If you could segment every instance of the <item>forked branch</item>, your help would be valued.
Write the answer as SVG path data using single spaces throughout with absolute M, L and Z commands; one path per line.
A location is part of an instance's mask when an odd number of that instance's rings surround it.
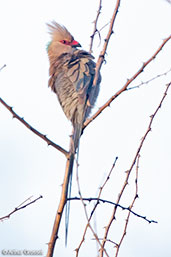
M 127 171 L 125 180 L 117 199 L 116 204 L 119 204 L 124 192 L 126 187 L 127 187 L 129 178 L 132 171 L 136 163 L 138 158 L 139 158 L 140 152 L 148 135 L 151 130 L 152 124 L 154 120 L 166 97 L 170 86 L 171 86 L 171 82 L 169 82 L 166 87 L 166 89 L 162 98 L 154 113 L 150 116 L 150 121 L 147 129 L 142 139 L 136 152 L 135 156 L 131 165 L 128 171 Z M 117 209 L 117 206 L 115 206 L 109 222 L 107 226 L 105 227 L 105 231 L 102 244 L 103 247 L 100 250 L 100 257 L 103 257 L 103 250 L 107 241 L 107 237 L 111 226 L 115 218 Z
M 97 23 L 101 12 L 102 4 L 102 0 L 100 0 L 99 3 L 99 5 L 95 21 L 94 20 L 94 25 L 93 34 L 91 36 L 90 47 L 89 51 L 91 54 L 93 45 L 95 34 L 96 34 L 98 30 L 97 27 Z
M 44 197 L 40 195 L 39 197 L 31 201 L 32 196 L 27 199 L 22 203 L 18 206 L 12 211 L 8 214 L 2 217 L 0 217 L 0 221 L 2 221 L 6 219 L 9 219 L 11 216 L 12 215 L 16 212 L 21 210 L 22 209 L 23 209 L 39 200 L 40 199 Z M 29 201 L 31 202 L 28 202 Z M 29 203 L 26 203 L 27 202 Z
M 145 62 L 143 64 L 139 70 L 129 79 L 127 81 L 124 86 L 111 97 L 105 104 L 101 106 L 97 112 L 89 119 L 87 119 L 84 123 L 83 130 L 99 115 L 101 114 L 103 110 L 104 110 L 108 107 L 109 107 L 113 100 L 114 100 L 122 93 L 127 90 L 128 86 L 144 71 L 145 67 L 153 61 L 162 49 L 171 38 L 171 35 L 166 38 L 153 55 Z M 102 66 L 98 66 L 99 69 Z

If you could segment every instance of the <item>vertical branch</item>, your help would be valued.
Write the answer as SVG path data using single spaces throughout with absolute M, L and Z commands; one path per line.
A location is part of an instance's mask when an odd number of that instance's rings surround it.
M 98 80 L 99 72 L 100 70 L 105 57 L 105 55 L 107 48 L 110 38 L 113 33 L 113 28 L 114 24 L 118 11 L 120 4 L 120 0 L 117 0 L 116 4 L 111 20 L 109 28 L 109 30 L 105 39 L 105 43 L 104 43 L 102 51 L 101 51 L 98 59 L 96 65 L 96 72 L 95 77 L 93 83 L 93 85 L 97 85 L 96 84 Z
M 92 50 L 94 38 L 97 31 L 97 25 L 98 19 L 100 15 L 102 6 L 102 0 L 100 0 L 99 3 L 99 5 L 96 18 L 94 22 L 94 28 L 92 36 L 91 34 L 91 38 L 89 52 L 92 53 Z
M 62 188 L 61 196 L 59 204 L 56 215 L 55 219 L 51 236 L 50 240 L 48 244 L 48 248 L 47 257 L 52 257 L 53 255 L 54 250 L 56 241 L 58 238 L 59 229 L 61 220 L 66 202 L 67 202 L 67 197 L 68 187 L 70 175 L 70 170 L 71 166 L 70 159 L 71 155 L 70 154 L 68 159 L 67 157 L 67 160 L 66 165 L 64 178 Z M 72 138 L 71 136 L 70 143 L 70 148 L 72 143 Z M 74 163 L 74 161 L 72 164 L 73 167 Z
M 90 223 L 90 222 L 92 215 L 91 215 L 89 219 L 88 215 L 86 205 L 84 202 L 84 200 L 82 196 L 81 191 L 79 180 L 78 171 L 78 162 L 77 165 L 77 170 L 76 175 L 78 188 L 78 192 L 80 197 L 81 202 L 82 202 L 85 214 L 87 220 L 86 231 L 88 227 L 89 227 L 91 231 L 95 238 L 95 239 L 100 246 L 103 250 L 103 252 L 107 255 L 105 256 L 109 257 L 108 253 L 107 253 L 106 249 L 104 249 L 99 239 L 97 234 L 95 232 Z M 76 256 L 78 256 L 79 249 L 81 245 L 80 244 L 79 248 L 76 249 Z M 115 165 L 116 164 L 114 164 L 112 169 L 110 173 L 110 175 L 112 171 Z M 103 187 L 106 183 L 106 180 L 104 184 Z M 95 211 L 96 206 L 94 209 Z
M 116 163 L 116 162 L 118 159 L 118 157 L 116 157 L 114 163 L 113 163 L 111 168 L 106 178 L 106 179 L 102 185 L 99 190 L 99 195 L 98 193 L 97 201 L 94 206 L 88 219 L 86 220 L 88 221 L 86 227 L 85 227 L 81 242 L 80 243 L 78 247 L 77 247 L 75 251 L 76 251 L 76 257 L 78 257 L 78 254 L 81 247 L 85 239 L 85 237 L 87 230 L 89 226 L 90 221 L 99 203 L 98 198 L 99 200 L 102 193 L 102 189 L 103 190 L 106 184 L 110 178 L 112 172 L 115 167 Z
M 133 200 L 130 206 L 129 207 L 129 208 L 131 211 L 135 202 L 138 197 L 138 177 L 139 163 L 140 155 L 139 153 L 137 160 L 136 171 L 135 186 L 135 195 Z M 128 225 L 131 212 L 128 212 L 128 213 L 125 224 L 124 230 L 121 238 L 119 243 L 117 244 L 116 245 L 116 252 L 115 257 L 117 257 L 119 252 L 119 250 L 123 241 L 125 236 L 126 236 L 126 233 Z

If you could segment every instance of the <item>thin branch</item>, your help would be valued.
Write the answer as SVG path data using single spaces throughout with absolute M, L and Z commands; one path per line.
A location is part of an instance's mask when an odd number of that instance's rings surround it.
M 99 29 L 99 32 L 103 30 L 104 28 L 110 24 L 110 21 L 108 22 Z
M 99 109 L 91 118 L 86 120 L 84 123 L 83 130 L 105 109 L 107 108 L 105 107 L 109 107 L 113 100 L 114 100 L 122 93 L 127 90 L 128 86 L 143 72 L 145 67 L 153 61 L 165 45 L 171 38 L 171 35 L 167 37 L 159 47 L 155 53 L 145 62 L 143 64 L 139 70 L 129 79 L 127 81 L 123 87 L 118 91 L 102 106 Z M 100 68 L 100 64 L 96 67 Z
M 84 210 L 87 221 L 87 227 L 89 227 L 97 242 L 100 246 L 102 248 L 103 248 L 103 251 L 106 255 L 108 257 L 109 257 L 109 256 L 105 248 L 104 249 L 103 247 L 97 235 L 92 227 L 90 223 L 90 219 L 89 219 L 86 207 L 86 204 L 84 202 L 84 198 L 82 197 L 80 185 L 79 181 L 78 170 L 78 161 L 77 164 L 77 169 L 76 176 L 78 188 L 78 191 L 80 198 L 76 199 L 77 200 L 81 200 L 81 201 L 83 205 Z M 78 249 L 75 250 L 77 254 L 78 256 Z M 97 201 L 97 198 L 96 199 Z
M 117 243 L 109 239 L 106 239 L 106 242 L 109 242 L 112 243 L 116 248 L 117 244 Z M 104 240 L 101 238 L 99 238 L 99 240 Z M 92 240 L 95 240 L 93 237 Z
M 113 205 L 122 209 L 122 210 L 126 210 L 130 212 L 128 213 L 131 213 L 136 216 L 143 219 L 149 223 L 158 223 L 158 222 L 154 220 L 150 220 L 145 217 L 147 216 L 143 216 L 133 211 L 132 210 L 132 205 L 128 206 L 130 207 L 125 207 L 119 204 L 115 203 L 114 202 L 99 198 L 95 197 L 86 198 L 82 197 L 83 198 L 77 197 L 71 197 L 73 198 L 68 198 L 67 201 L 76 200 L 81 200 L 90 202 L 93 201 L 97 201 L 99 204 L 99 202 L 106 203 Z
M 0 69 L 1 72 L 6 66 L 6 64 L 4 64 Z
M 168 91 L 171 84 L 171 81 L 169 84 L 168 82 L 166 89 L 162 98 L 158 106 L 153 115 L 150 116 L 150 121 L 147 129 L 144 135 L 138 148 L 132 163 L 130 168 L 127 172 L 127 173 L 124 184 L 118 196 L 118 198 L 116 202 L 116 204 L 119 204 L 120 201 L 125 189 L 128 184 L 129 177 L 131 173 L 139 155 L 145 141 L 148 135 L 151 130 L 151 128 L 153 121 L 156 116 L 156 115 L 161 107 L 164 100 L 166 96 Z M 101 250 L 100 248 L 100 257 L 103 257 L 103 251 L 109 231 L 110 228 L 112 223 L 115 218 L 116 212 L 117 210 L 117 206 L 115 206 L 110 220 L 108 224 L 105 229 L 105 231 L 104 238 L 102 243 L 103 247 Z
M 69 153 L 64 149 L 58 145 L 54 143 L 54 142 L 47 138 L 47 136 L 41 133 L 30 125 L 29 123 L 24 120 L 24 118 L 21 118 L 14 110 L 13 112 L 13 108 L 8 105 L 2 98 L 0 98 L 0 102 L 12 113 L 14 119 L 15 117 L 18 120 L 25 126 L 35 134 L 41 138 L 45 141 L 47 142 L 48 146 L 50 145 L 61 152 L 62 152 L 67 158 Z
M 155 80 L 163 76 L 166 76 L 170 71 L 171 73 L 171 67 L 169 70 L 163 73 L 157 75 L 150 79 L 146 81 L 143 81 L 137 85 L 132 87 L 127 88 L 127 90 L 131 90 L 136 88 L 140 88 L 142 85 L 146 85 Z
M 20 210 L 23 209 L 39 200 L 40 199 L 44 197 L 41 195 L 39 197 L 24 205 L 23 204 L 28 201 L 32 198 L 32 196 L 27 199 L 12 211 L 7 215 L 4 216 L 0 218 L 1 221 L 5 219 L 11 218 L 10 217 L 11 215 Z
M 105 41 L 103 47 L 102 51 L 101 51 L 96 64 L 96 71 L 93 83 L 93 86 L 96 86 L 99 76 L 99 73 L 102 65 L 104 61 L 106 52 L 110 38 L 113 33 L 113 28 L 114 24 L 118 11 L 120 4 L 120 0 L 117 0 L 114 10 L 111 20 L 109 28 L 109 30 L 106 37 L 104 41 Z M 83 128 L 84 129 L 85 125 Z
M 106 179 L 103 184 L 100 188 L 98 198 L 99 199 L 101 195 L 102 191 L 110 178 L 111 175 L 113 170 L 115 167 L 116 163 L 118 159 L 118 157 L 116 157 L 113 164 L 112 165 L 111 169 L 109 173 L 106 178 Z
M 89 37 L 91 38 L 89 52 L 92 53 L 93 42 L 94 40 L 95 35 L 98 30 L 97 29 L 97 23 L 101 12 L 102 4 L 102 0 L 99 0 L 99 5 L 95 21 L 94 20 L 94 25 L 93 34 Z
M 75 249 L 76 253 L 76 257 L 78 257 L 79 249 L 80 251 L 81 246 L 83 243 L 84 242 L 86 233 L 89 226 L 89 223 L 99 203 L 98 198 L 99 200 L 102 192 L 102 191 L 104 188 L 106 184 L 110 178 L 112 172 L 116 164 L 116 162 L 118 159 L 118 157 L 116 157 L 114 163 L 113 163 L 108 175 L 107 175 L 106 179 L 101 187 L 100 186 L 99 193 L 97 199 L 97 201 L 92 210 L 90 215 L 88 219 L 88 222 L 86 226 L 83 234 L 82 239 L 78 247 Z
M 135 185 L 135 195 L 133 200 L 129 208 L 131 211 L 133 207 L 135 202 L 138 197 L 138 175 L 139 167 L 140 153 L 137 158 L 136 172 Z M 119 250 L 124 239 L 126 235 L 128 225 L 129 221 L 130 215 L 131 212 L 129 212 L 126 219 L 125 225 L 122 236 L 119 243 L 116 246 L 116 252 L 115 257 L 117 257 L 119 252 Z M 149 223 L 151 223 L 150 221 Z

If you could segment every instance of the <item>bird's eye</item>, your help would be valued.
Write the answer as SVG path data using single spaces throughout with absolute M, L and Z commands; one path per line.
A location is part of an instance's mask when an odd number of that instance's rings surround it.
M 71 42 L 66 40 L 62 40 L 58 41 L 61 42 L 63 44 L 71 46 Z
M 59 41 L 63 44 L 66 44 L 69 43 L 65 40 L 64 40 Z

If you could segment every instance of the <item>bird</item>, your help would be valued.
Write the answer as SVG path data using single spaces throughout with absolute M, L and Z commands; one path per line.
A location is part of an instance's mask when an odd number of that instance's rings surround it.
M 65 115 L 71 122 L 73 127 L 73 131 L 72 138 L 70 146 L 69 169 L 69 181 L 67 191 L 67 195 L 71 195 L 71 189 L 73 166 L 75 155 L 78 150 L 79 142 L 82 132 L 83 123 L 89 116 L 98 96 L 100 87 L 101 78 L 100 71 L 98 74 L 96 83 L 93 83 L 96 72 L 96 64 L 94 61 L 94 57 L 88 52 L 84 50 L 78 49 L 81 47 L 80 43 L 76 41 L 66 27 L 60 24 L 55 21 L 51 21 L 53 22 L 47 24 L 51 38 L 51 40 L 47 48 L 50 66 L 49 69 L 49 80 L 48 85 L 57 96 L 57 97 Z M 66 222 L 66 227 L 68 227 L 68 220 Z M 66 228 L 66 238 L 67 236 L 67 232 L 68 228 Z M 69 219 L 69 212 L 67 218 L 65 219 Z

